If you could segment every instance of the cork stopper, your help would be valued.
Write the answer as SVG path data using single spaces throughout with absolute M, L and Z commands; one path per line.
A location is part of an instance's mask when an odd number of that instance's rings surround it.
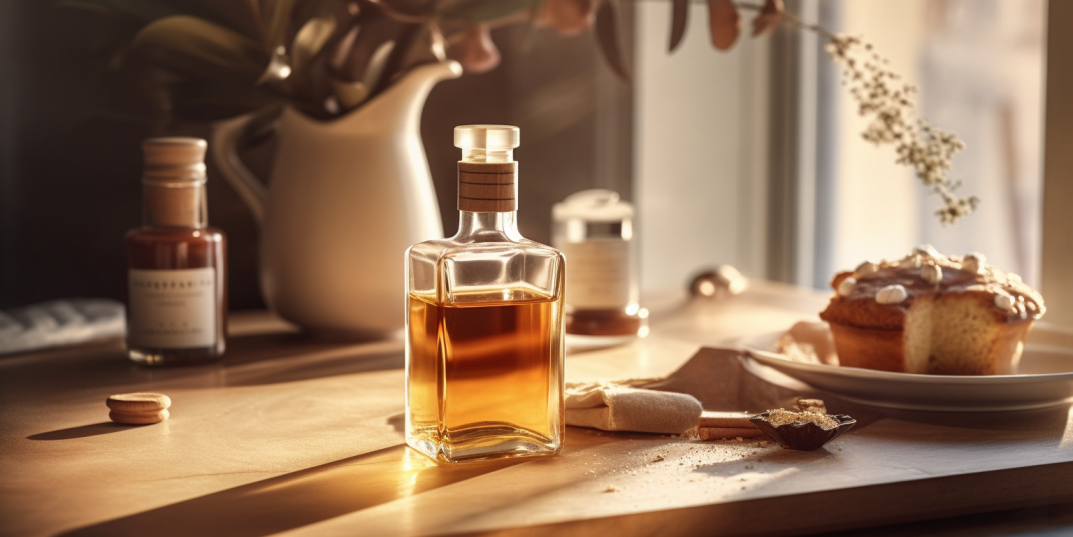
M 145 176 L 147 180 L 158 179 L 163 180 L 196 181 L 205 182 L 205 170 L 204 159 L 207 147 L 206 141 L 200 138 L 184 137 L 162 137 L 143 140 L 142 146 L 145 162 Z
M 458 164 L 458 210 L 473 212 L 511 212 L 517 210 L 517 163 L 513 159 L 513 149 L 519 146 L 520 132 L 517 127 L 501 125 L 467 125 L 456 127 L 454 134 L 455 146 L 463 149 L 463 159 Z
M 147 139 L 142 144 L 145 160 L 143 181 L 143 201 L 146 224 L 152 226 L 175 227 L 204 227 L 207 221 L 204 185 L 206 181 L 204 159 L 207 143 L 200 138 L 167 137 Z

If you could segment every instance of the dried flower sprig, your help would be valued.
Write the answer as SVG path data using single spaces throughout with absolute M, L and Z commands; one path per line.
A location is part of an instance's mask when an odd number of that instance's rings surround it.
M 866 43 L 859 37 L 843 35 L 830 35 L 826 49 L 833 61 L 843 66 L 842 82 L 858 105 L 858 113 L 870 121 L 862 134 L 863 139 L 876 145 L 893 145 L 897 156 L 895 163 L 911 167 L 917 176 L 925 185 L 942 198 L 944 204 L 934 212 L 944 224 L 953 224 L 972 213 L 980 202 L 976 197 L 960 197 L 954 193 L 961 183 L 948 177 L 954 155 L 965 148 L 965 144 L 953 134 L 936 127 L 916 114 L 914 99 L 919 88 L 907 82 L 889 68 L 889 61 L 879 55 L 871 44 Z
M 915 99 L 919 89 L 890 69 L 888 61 L 876 52 L 874 46 L 859 37 L 833 33 L 819 25 L 807 22 L 787 12 L 782 12 L 780 22 L 817 33 L 828 41 L 826 49 L 833 61 L 843 66 L 842 82 L 858 105 L 858 113 L 870 121 L 862 134 L 863 139 L 876 145 L 893 145 L 897 156 L 895 162 L 912 168 L 915 174 L 925 185 L 942 198 L 944 204 L 934 212 L 943 224 L 953 224 L 972 213 L 980 202 L 975 196 L 961 197 L 954 193 L 962 184 L 948 177 L 954 155 L 965 148 L 965 144 L 953 134 L 932 125 L 916 113 Z M 736 7 L 762 12 L 764 6 L 739 2 Z

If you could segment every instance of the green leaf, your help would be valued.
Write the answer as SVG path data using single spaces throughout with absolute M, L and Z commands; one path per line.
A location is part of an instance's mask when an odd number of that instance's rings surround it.
M 334 18 L 338 16 L 340 12 L 340 2 L 337 0 L 299 0 L 293 11 L 295 21 L 300 22 L 319 17 L 330 17 Z
M 122 17 L 143 24 L 167 17 L 178 15 L 187 15 L 197 17 L 248 36 L 257 36 L 254 16 L 249 6 L 243 2 L 212 0 L 61 0 L 56 4 L 62 8 L 73 8 Z
M 672 26 L 668 52 L 674 52 L 681 42 L 686 32 L 690 4 L 690 0 L 672 0 Z
M 56 4 L 62 8 L 69 8 L 82 9 L 100 12 L 112 13 L 146 22 L 173 15 L 178 14 L 178 10 L 166 2 L 158 0 L 65 0 Z
M 445 11 L 443 15 L 448 18 L 457 18 L 472 23 L 478 23 L 489 22 L 519 13 L 526 12 L 532 9 L 532 0 L 467 0 Z
M 619 41 L 617 15 L 617 5 L 613 0 L 609 0 L 602 3 L 597 12 L 595 26 L 598 42 L 605 59 L 616 74 L 625 81 L 630 81 L 631 76 L 622 52 L 622 48 Z
M 191 79 L 204 79 L 250 86 L 261 76 L 269 59 L 261 47 L 250 39 L 221 26 L 193 17 L 179 15 L 164 18 L 145 26 L 135 37 L 131 45 L 131 55 L 175 74 Z
M 335 20 L 331 17 L 318 17 L 307 21 L 297 33 L 292 44 L 290 53 L 294 74 L 302 73 L 306 70 L 314 57 L 321 49 L 335 31 Z
M 288 27 L 291 22 L 291 15 L 295 6 L 296 0 L 275 0 L 272 4 L 272 10 L 269 17 L 268 36 L 268 43 L 272 49 L 278 46 L 283 45 L 288 41 L 287 37 Z
M 258 13 L 254 9 L 249 2 L 233 0 L 167 0 L 182 14 L 193 16 L 229 29 L 258 42 L 263 38 L 257 18 Z M 263 0 L 253 0 L 259 2 Z

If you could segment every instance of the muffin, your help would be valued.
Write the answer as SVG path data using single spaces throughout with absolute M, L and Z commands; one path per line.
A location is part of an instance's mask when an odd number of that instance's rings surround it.
M 945 257 L 929 245 L 923 245 L 898 261 L 864 262 L 854 270 L 837 273 L 830 282 L 835 294 L 820 317 L 830 325 L 841 366 L 911 373 L 950 375 L 992 375 L 1016 373 L 1026 336 L 1034 323 L 1045 311 L 1042 297 L 1013 273 L 1007 274 L 986 264 L 983 254 Z

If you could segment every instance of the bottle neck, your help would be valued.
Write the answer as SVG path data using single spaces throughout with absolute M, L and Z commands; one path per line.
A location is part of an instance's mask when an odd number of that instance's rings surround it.
M 147 180 L 143 181 L 143 225 L 150 227 L 187 228 L 201 229 L 207 226 L 207 206 L 204 180 L 196 181 L 169 181 Z
M 470 240 L 478 242 L 510 240 L 514 242 L 523 238 L 517 228 L 517 211 L 497 212 L 476 212 L 460 210 L 459 228 L 454 240 Z

